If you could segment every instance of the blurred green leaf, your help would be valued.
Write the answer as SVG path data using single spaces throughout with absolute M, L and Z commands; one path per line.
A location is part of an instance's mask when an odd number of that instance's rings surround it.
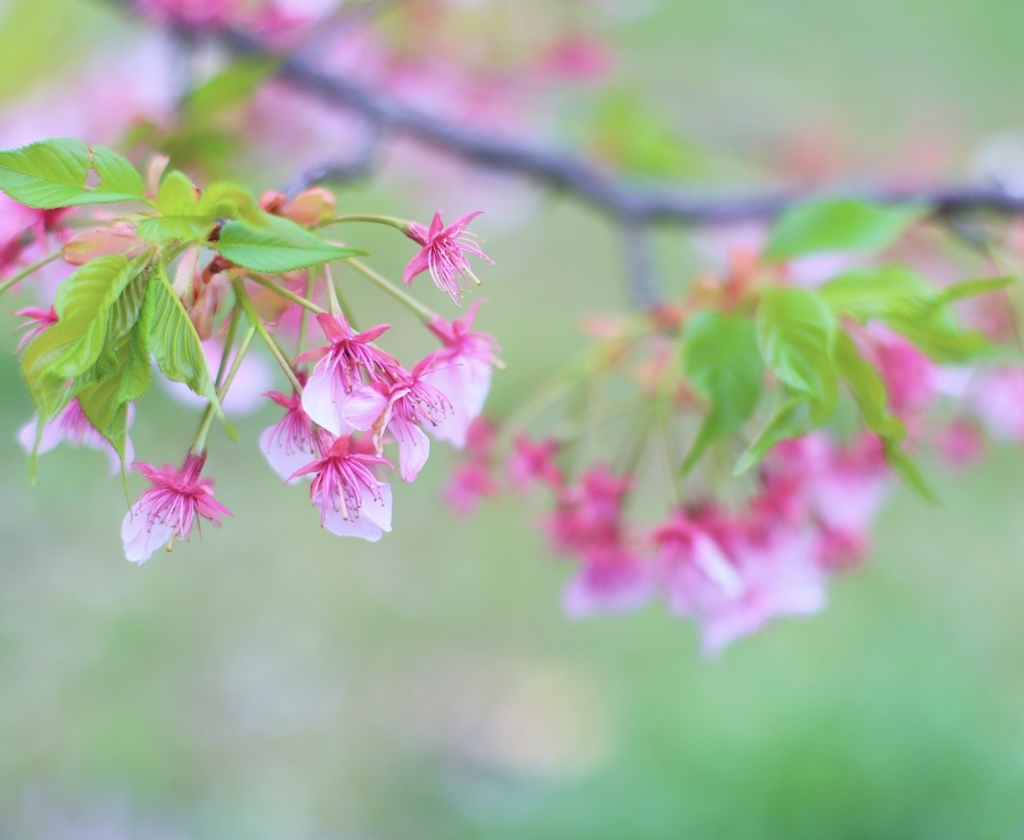
M 879 251 L 892 244 L 907 228 L 928 214 L 928 208 L 919 206 L 887 207 L 851 200 L 822 200 L 798 205 L 784 212 L 773 226 L 765 253 L 770 259 L 783 260 L 811 253 L 834 251 Z
M 837 378 L 832 356 L 836 331 L 835 317 L 815 294 L 805 289 L 768 286 L 762 290 L 756 316 L 758 341 L 764 362 L 788 388 L 808 398 L 812 405 L 815 422 L 824 422 L 834 406 L 837 395 Z
M 764 369 L 758 345 L 756 329 L 752 320 L 736 315 L 725 315 L 711 311 L 698 313 L 687 321 L 683 338 L 683 368 L 694 389 L 710 402 L 709 408 L 682 468 L 682 474 L 688 472 L 709 444 L 741 427 L 754 411 L 761 392 Z
M 601 158 L 627 173 L 675 178 L 691 176 L 702 171 L 703 154 L 677 136 L 660 115 L 646 109 L 636 94 L 630 91 L 613 90 L 606 93 L 599 99 L 590 130 L 590 143 Z
M 1015 277 L 996 277 L 994 278 L 986 278 L 964 281 L 952 284 L 941 291 L 939 298 L 941 302 L 946 304 L 1005 288 L 1015 282 Z
M 854 316 L 861 320 L 882 315 L 895 303 L 906 300 L 925 301 L 935 297 L 936 288 L 924 278 L 904 267 L 893 265 L 866 267 L 844 272 L 823 285 L 818 291 L 819 298 L 831 308 L 837 312 Z
M 21 203 L 38 208 L 54 208 L 118 202 L 143 198 L 145 188 L 141 177 L 128 161 L 106 148 L 98 146 L 91 149 L 79 140 L 60 138 L 33 143 L 13 150 L 0 152 L 0 190 Z M 92 171 L 101 179 L 96 186 L 86 186 Z
M 739 476 L 758 464 L 773 447 L 782 440 L 800 436 L 808 432 L 813 425 L 807 411 L 808 404 L 806 398 L 794 395 L 779 406 L 755 439 L 741 455 L 734 468 L 733 475 Z
M 875 367 L 860 354 L 853 339 L 845 331 L 839 330 L 836 336 L 834 356 L 838 373 L 846 382 L 858 403 L 865 426 L 880 437 L 897 441 L 901 440 L 905 431 L 902 422 L 888 411 L 888 396 L 885 384 Z
M 184 99 L 183 108 L 186 121 L 192 124 L 211 121 L 226 111 L 239 107 L 247 103 L 261 84 L 273 73 L 280 63 L 279 59 L 259 58 L 249 58 L 236 61 L 210 79 Z

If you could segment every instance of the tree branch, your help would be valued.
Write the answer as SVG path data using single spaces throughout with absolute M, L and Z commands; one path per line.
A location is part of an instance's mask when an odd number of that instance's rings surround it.
M 693 226 L 736 221 L 770 219 L 794 204 L 817 198 L 857 199 L 888 205 L 923 204 L 941 216 L 954 216 L 970 211 L 985 210 L 1000 214 L 1024 214 L 1024 194 L 1011 193 L 1000 185 L 969 184 L 898 188 L 873 188 L 814 190 L 792 189 L 765 193 L 703 196 L 684 190 L 659 189 L 619 179 L 569 154 L 538 145 L 496 138 L 436 116 L 348 80 L 329 75 L 300 55 L 286 56 L 277 71 L 278 78 L 333 105 L 359 114 L 388 132 L 405 135 L 487 169 L 514 173 L 575 197 L 619 221 L 638 225 L 665 223 Z M 253 37 L 237 31 L 223 31 L 212 36 L 238 55 L 268 57 L 276 55 Z

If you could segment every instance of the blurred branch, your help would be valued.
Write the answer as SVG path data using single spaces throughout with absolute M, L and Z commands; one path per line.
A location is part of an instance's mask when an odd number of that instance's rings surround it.
M 900 188 L 876 188 L 821 191 L 798 189 L 752 194 L 704 196 L 683 190 L 656 189 L 617 178 L 569 153 L 534 144 L 500 139 L 417 109 L 413 106 L 346 79 L 329 75 L 299 54 L 286 57 L 276 73 L 280 79 L 335 106 L 360 114 L 381 126 L 383 131 L 402 134 L 488 169 L 515 173 L 585 202 L 620 221 L 636 224 L 670 223 L 692 225 L 770 219 L 791 206 L 815 198 L 850 198 L 891 205 L 920 204 L 931 207 L 937 216 L 954 216 L 975 209 L 1004 214 L 1024 213 L 1024 196 L 1009 192 L 999 185 L 946 185 Z M 212 36 L 239 55 L 269 57 L 275 54 L 253 37 L 237 31 L 223 31 Z
M 372 172 L 377 161 L 377 152 L 382 134 L 380 124 L 371 123 L 364 141 L 359 151 L 352 159 L 345 161 L 327 161 L 307 169 L 301 173 L 284 187 L 284 193 L 290 198 L 310 187 L 324 183 L 348 183 L 368 177 Z

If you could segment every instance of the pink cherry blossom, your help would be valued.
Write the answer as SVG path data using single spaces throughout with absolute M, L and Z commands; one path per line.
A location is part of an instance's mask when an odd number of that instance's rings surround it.
M 320 450 L 318 444 L 318 434 L 311 419 L 302 407 L 301 396 L 296 392 L 290 397 L 278 392 L 270 392 L 265 395 L 286 410 L 282 418 L 275 424 L 264 430 L 259 439 L 259 445 L 269 464 L 280 477 L 288 482 L 296 481 L 295 472 L 318 457 Z
M 586 550 L 579 569 L 564 591 L 562 604 L 564 612 L 571 617 L 580 618 L 599 613 L 620 613 L 634 610 L 644 605 L 654 592 L 655 577 L 651 565 L 638 554 L 616 541 L 610 543 L 593 545 Z
M 433 428 L 444 421 L 453 406 L 447 396 L 426 379 L 433 367 L 438 350 L 423 359 L 409 373 L 399 368 L 391 373 L 396 379 L 389 385 L 368 386 L 354 391 L 343 411 L 344 420 L 359 431 L 371 431 L 376 445 L 381 451 L 385 430 L 393 436 L 399 447 L 400 473 L 403 481 L 414 481 L 429 455 L 429 439 L 420 427 Z
M 450 401 L 451 407 L 443 421 L 429 428 L 436 439 L 448 441 L 457 448 L 465 446 L 467 432 L 472 421 L 481 414 L 491 382 L 492 367 L 498 360 L 496 356 L 497 342 L 491 335 L 469 331 L 479 305 L 474 303 L 465 316 L 449 323 L 440 318 L 433 319 L 428 326 L 445 346 L 434 354 L 434 363 L 424 378 L 438 388 Z
M 321 525 L 338 536 L 355 536 L 371 541 L 379 541 L 383 532 L 391 530 L 392 500 L 390 486 L 378 480 L 374 473 L 374 467 L 391 466 L 390 461 L 380 456 L 359 451 L 359 442 L 346 435 L 332 439 L 324 437 L 326 447 L 321 456 L 297 470 L 291 478 L 309 474 L 314 475 L 310 490 L 311 502 L 321 509 Z
M 457 515 L 468 516 L 475 512 L 480 503 L 484 498 L 496 495 L 501 491 L 501 486 L 494 476 L 493 458 L 497 435 L 496 425 L 483 418 L 477 418 L 469 426 L 464 454 L 467 460 L 455 466 L 444 492 L 444 501 Z
M 199 478 L 206 459 L 205 453 L 189 453 L 181 470 L 168 463 L 161 469 L 147 463 L 136 462 L 133 466 L 154 485 L 145 491 L 123 521 L 122 534 L 127 560 L 139 563 L 146 561 L 161 545 L 167 545 L 169 551 L 173 540 L 187 540 L 197 516 L 205 518 L 219 526 L 221 515 L 232 515 L 228 509 L 213 498 L 212 480 Z
M 371 343 L 391 326 L 381 324 L 359 333 L 355 332 L 342 314 L 334 315 L 323 313 L 316 317 L 330 344 L 305 353 L 296 358 L 296 362 L 318 361 L 303 391 L 302 406 L 311 419 L 338 437 L 349 432 L 354 428 L 345 419 L 346 403 L 352 394 L 364 384 L 364 374 L 371 383 L 392 381 L 400 367 L 395 359 Z M 384 401 L 374 398 L 372 390 L 361 389 L 358 395 L 383 409 Z
M 970 402 L 989 435 L 998 440 L 1017 442 L 1024 442 L 1024 369 L 1006 367 L 985 370 L 978 373 L 971 385 L 969 396 Z
M 91 423 L 84 413 L 78 400 L 74 399 L 52 420 L 43 426 L 37 448 L 36 439 L 38 424 L 35 418 L 20 428 L 17 437 L 20 444 L 26 452 L 42 454 L 50 451 L 63 442 L 71 446 L 88 448 L 103 452 L 108 456 L 111 475 L 118 473 L 121 468 L 121 459 L 116 450 Z M 125 462 L 131 462 L 134 454 L 131 438 L 125 437 Z M 129 406 L 128 423 L 130 427 L 134 412 Z
M 534 482 L 545 484 L 555 490 L 564 484 L 563 476 L 555 461 L 560 445 L 556 439 L 548 439 L 541 441 L 534 441 L 523 434 L 516 436 L 513 442 L 513 450 L 508 460 L 507 471 L 514 488 L 521 492 Z
M 408 285 L 420 273 L 428 270 L 437 288 L 448 293 L 457 305 L 460 300 L 464 285 L 471 280 L 477 285 L 481 283 L 473 274 L 465 255 L 471 254 L 493 264 L 477 245 L 473 234 L 467 231 L 468 224 L 483 211 L 475 211 L 463 216 L 445 229 L 439 210 L 434 216 L 429 229 L 418 223 L 411 224 L 406 234 L 423 247 L 407 265 L 403 274 L 403 282 Z

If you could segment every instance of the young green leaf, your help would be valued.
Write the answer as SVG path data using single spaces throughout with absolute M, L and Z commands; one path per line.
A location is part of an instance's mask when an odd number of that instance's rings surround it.
M 748 318 L 707 311 L 698 313 L 687 321 L 683 338 L 683 368 L 693 388 L 709 402 L 709 408 L 682 468 L 682 475 L 689 471 L 708 445 L 740 428 L 753 412 L 760 396 L 764 369 L 758 346 L 755 324 Z
M 941 302 L 946 304 L 1005 288 L 1015 282 L 1015 277 L 996 277 L 964 281 L 953 284 L 943 289 L 939 295 Z
M 837 394 L 837 378 L 832 356 L 836 330 L 835 318 L 827 307 L 809 290 L 798 288 L 767 287 L 762 290 L 756 317 L 758 341 L 764 362 L 789 389 L 807 397 L 811 401 L 815 422 L 824 422 L 834 406 Z
M 98 146 L 91 149 L 79 140 L 61 138 L 33 143 L 16 149 L 0 152 L 0 190 L 16 200 L 31 207 L 49 209 L 63 207 L 110 203 L 144 198 L 145 187 L 141 177 L 128 161 L 108 149 Z M 100 180 L 95 186 L 86 185 L 92 173 Z
M 196 393 L 216 402 L 217 398 L 199 337 L 192 322 L 173 289 L 161 265 L 150 278 L 143 308 L 143 317 L 149 326 L 148 346 L 162 372 L 170 379 L 187 385 Z
M 757 437 L 741 455 L 733 471 L 734 476 L 741 475 L 759 463 L 774 445 L 783 440 L 799 436 L 808 432 L 812 426 L 807 410 L 807 401 L 804 397 L 793 396 L 779 406 Z
M 784 260 L 806 254 L 831 251 L 879 251 L 893 243 L 907 228 L 927 215 L 929 208 L 921 206 L 888 207 L 852 200 L 823 200 L 799 205 L 783 213 L 773 226 L 765 253 L 769 259 Z
M 212 245 L 227 259 L 240 266 L 262 273 L 279 274 L 333 260 L 366 254 L 360 250 L 331 244 L 286 218 L 261 213 L 261 224 L 257 225 L 242 221 L 232 221 L 223 226 L 218 241 Z
M 899 419 L 891 415 L 888 409 L 888 395 L 884 382 L 876 369 L 859 352 L 853 339 L 844 331 L 840 330 L 836 337 L 834 356 L 838 373 L 847 383 L 859 406 L 865 426 L 880 437 L 897 441 L 901 440 L 904 434 L 904 427 Z
M 895 305 L 908 301 L 920 302 L 932 299 L 936 293 L 935 287 L 920 275 L 900 266 L 887 265 L 878 267 L 863 267 L 844 272 L 823 285 L 818 291 L 819 298 L 834 311 L 861 319 L 879 317 Z
M 926 481 L 911 458 L 901 451 L 896 443 L 892 441 L 883 441 L 883 450 L 887 462 L 901 480 L 912 490 L 928 502 L 932 504 L 938 504 L 938 498 Z

